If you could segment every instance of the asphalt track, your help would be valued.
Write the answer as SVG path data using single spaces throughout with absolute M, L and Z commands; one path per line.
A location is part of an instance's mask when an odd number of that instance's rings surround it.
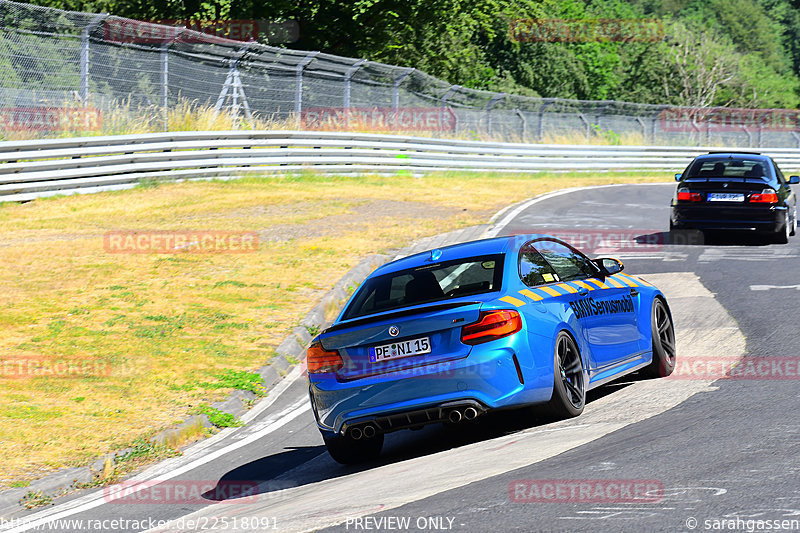
M 328 458 L 308 407 L 304 379 L 297 370 L 247 416 L 248 426 L 227 430 L 138 475 L 118 500 L 109 489 L 85 492 L 60 500 L 56 506 L 7 518 L 28 518 L 27 526 L 10 530 L 109 531 L 305 531 L 328 528 L 333 531 L 736 531 L 761 530 L 800 530 L 799 442 L 797 377 L 778 376 L 774 371 L 758 379 L 718 380 L 696 376 L 682 379 L 625 381 L 593 391 L 583 416 L 558 423 L 541 419 L 533 410 L 510 411 L 485 417 L 472 426 L 428 428 L 389 434 L 380 460 L 357 467 L 342 467 Z M 796 270 L 800 236 L 785 245 L 765 245 L 738 237 L 693 245 L 658 244 L 668 220 L 668 203 L 674 184 L 597 187 L 553 196 L 532 205 L 520 205 L 501 216 L 502 232 L 624 230 L 656 243 L 646 249 L 612 253 L 625 261 L 626 272 L 643 275 L 664 290 L 672 306 L 678 337 L 679 360 L 702 361 L 799 356 L 794 311 L 799 294 Z M 514 488 L 526 480 L 538 483 L 602 480 L 606 487 L 629 480 L 646 481 L 663 489 L 653 501 L 568 501 L 562 497 L 536 502 L 515 502 Z M 170 497 L 170 490 L 235 486 L 258 487 L 254 496 L 238 497 L 227 492 L 215 500 L 206 492 L 194 499 Z

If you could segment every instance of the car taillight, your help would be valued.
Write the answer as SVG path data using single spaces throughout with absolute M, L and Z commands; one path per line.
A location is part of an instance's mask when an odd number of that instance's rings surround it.
M 462 343 L 470 345 L 475 345 L 494 340 L 511 335 L 521 330 L 522 322 L 520 315 L 517 311 L 509 310 L 500 310 L 496 311 L 489 311 L 481 313 L 477 322 L 462 327 L 461 338 Z
M 325 350 L 320 343 L 314 343 L 308 348 L 306 361 L 308 373 L 312 374 L 317 373 L 335 372 L 343 367 L 343 361 L 338 351 L 335 350 L 331 351 Z
M 778 198 L 777 194 L 775 190 L 771 188 L 767 188 L 763 189 L 761 193 L 755 193 L 751 194 L 750 199 L 750 203 L 778 203 Z
M 692 192 L 687 189 L 681 188 L 683 189 L 678 189 L 677 194 L 677 200 L 684 201 L 699 202 L 703 200 L 701 193 L 696 192 Z

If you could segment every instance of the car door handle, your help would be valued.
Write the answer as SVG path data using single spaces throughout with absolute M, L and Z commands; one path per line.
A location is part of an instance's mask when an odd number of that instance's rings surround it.
M 631 296 L 637 296 L 639 295 L 639 291 L 634 288 L 631 288 L 630 291 Z
M 588 290 L 584 289 L 581 289 L 576 293 L 580 296 L 585 296 L 588 294 Z

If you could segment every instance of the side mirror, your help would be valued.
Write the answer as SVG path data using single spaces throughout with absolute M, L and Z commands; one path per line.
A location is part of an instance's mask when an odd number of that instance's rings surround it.
M 800 176 L 793 175 L 795 176 L 789 176 L 789 184 L 799 184 L 800 182 Z
M 682 175 L 681 173 L 677 173 L 673 176 L 675 176 L 675 181 L 679 182 L 681 179 Z
M 606 275 L 612 275 L 620 272 L 624 270 L 624 265 L 620 260 L 613 258 L 601 258 L 593 261 Z

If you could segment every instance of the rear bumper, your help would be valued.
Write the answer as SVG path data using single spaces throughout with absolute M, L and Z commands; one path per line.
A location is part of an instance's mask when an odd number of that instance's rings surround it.
M 318 374 L 309 376 L 309 392 L 313 409 L 320 431 L 329 436 L 342 433 L 354 425 L 371 423 L 383 432 L 435 423 L 444 421 L 454 406 L 474 406 L 479 412 L 518 405 L 546 402 L 552 394 L 552 368 L 531 372 L 529 368 L 524 371 L 524 385 L 520 380 L 514 354 L 521 353 L 514 345 L 501 339 L 473 349 L 468 357 L 443 364 L 436 364 L 349 381 L 339 381 L 334 374 Z M 531 376 L 549 376 L 537 378 Z
M 673 204 L 671 208 L 671 221 L 674 228 L 679 229 L 704 229 L 735 230 L 765 232 L 774 232 L 783 230 L 787 208 L 782 206 L 757 207 L 749 206 L 718 206 Z

